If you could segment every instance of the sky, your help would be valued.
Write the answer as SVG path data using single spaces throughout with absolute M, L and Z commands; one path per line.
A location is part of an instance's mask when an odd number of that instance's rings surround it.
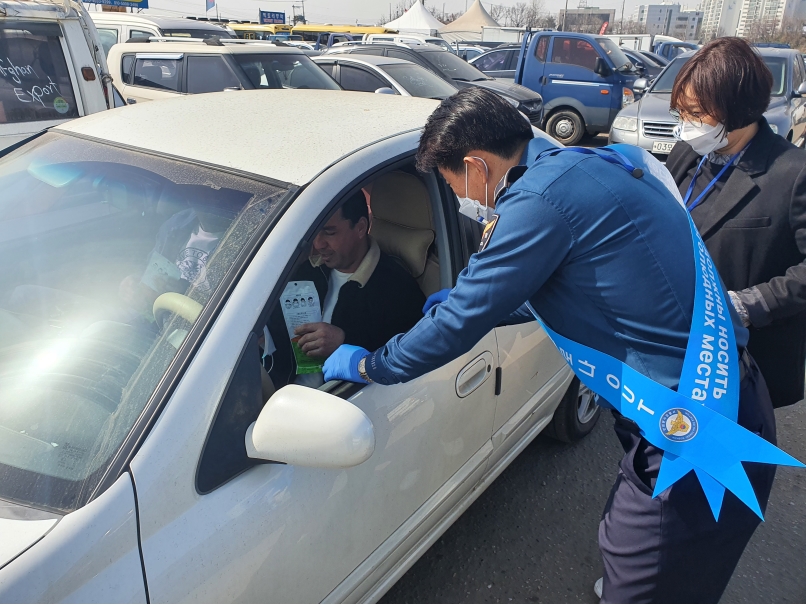
M 372 24 L 381 21 L 381 15 L 385 14 L 387 21 L 390 8 L 390 0 L 305 0 L 305 15 L 310 23 L 348 23 L 353 24 L 357 21 Z M 300 4 L 299 0 L 295 2 L 288 0 L 216 0 L 220 17 L 257 20 L 258 9 L 285 12 L 288 18 L 293 14 L 292 4 Z M 203 16 L 205 12 L 205 0 L 149 0 L 150 12 L 168 14 Z M 426 0 L 426 7 L 434 6 L 449 13 L 462 11 L 474 0 Z M 622 0 L 588 0 L 588 5 L 616 9 L 616 17 L 621 18 Z M 565 6 L 566 0 L 543 0 L 546 10 L 555 15 Z M 625 13 L 627 20 L 641 0 L 625 0 Z M 495 4 L 512 6 L 518 0 L 495 0 Z M 580 0 L 568 0 L 568 8 L 576 8 Z M 487 9 L 491 3 L 481 0 Z M 393 0 L 392 7 L 396 6 L 399 0 Z M 208 16 L 215 16 L 215 11 L 211 10 Z

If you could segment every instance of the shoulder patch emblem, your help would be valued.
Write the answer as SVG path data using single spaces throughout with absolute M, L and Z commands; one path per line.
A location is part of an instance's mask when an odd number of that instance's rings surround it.
M 496 226 L 497 222 L 500 216 L 494 213 L 492 218 L 485 227 L 482 235 L 479 247 L 479 252 L 483 251 L 487 246 L 491 238 Z

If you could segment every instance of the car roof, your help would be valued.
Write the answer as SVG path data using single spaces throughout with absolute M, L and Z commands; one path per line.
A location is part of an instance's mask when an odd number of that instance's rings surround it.
M 204 22 L 172 16 L 145 14 L 122 13 L 108 12 L 93 12 L 89 14 L 95 20 L 103 20 L 117 22 L 130 22 L 151 23 L 155 24 L 161 28 L 181 28 L 205 30 L 217 30 L 224 29 L 223 27 L 214 23 Z
M 801 54 L 795 49 L 785 49 L 761 47 L 754 47 L 754 50 L 759 53 L 760 56 L 764 57 L 787 56 Z M 688 50 L 677 55 L 674 59 L 681 58 L 690 58 L 699 51 L 692 50 Z
M 59 125 L 52 131 L 71 133 L 117 144 L 236 170 L 303 186 L 341 158 L 367 145 L 402 133 L 420 130 L 439 102 L 428 99 L 359 92 L 285 89 L 237 91 L 181 96 L 156 102 L 135 104 L 110 111 L 100 112 Z
M 254 41 L 231 43 L 225 40 L 221 45 L 208 44 L 203 41 L 187 41 L 180 38 L 176 41 L 136 42 L 127 42 L 113 46 L 110 52 L 127 53 L 173 53 L 206 54 L 289 54 L 299 55 L 304 54 L 302 49 L 292 46 L 278 46 L 268 42 Z
M 378 66 L 398 64 L 418 65 L 406 60 L 402 59 L 374 55 L 352 54 L 343 54 L 339 53 L 338 57 L 331 55 L 323 55 L 314 59 L 317 63 L 325 60 L 336 61 L 334 60 L 370 64 L 368 65 Z

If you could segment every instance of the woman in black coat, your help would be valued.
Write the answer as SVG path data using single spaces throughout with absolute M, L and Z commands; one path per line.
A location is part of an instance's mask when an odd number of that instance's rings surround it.
M 674 178 L 744 324 L 750 328 L 749 350 L 763 372 L 774 407 L 789 405 L 803 399 L 806 354 L 806 153 L 774 133 L 762 115 L 769 103 L 772 77 L 765 64 L 746 42 L 737 38 L 720 38 L 705 46 L 681 68 L 672 91 L 671 108 L 679 114 L 678 141 L 665 164 Z

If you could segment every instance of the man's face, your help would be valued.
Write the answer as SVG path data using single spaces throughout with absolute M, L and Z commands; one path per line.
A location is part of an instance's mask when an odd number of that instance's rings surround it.
M 364 245 L 367 234 L 367 221 L 363 217 L 353 226 L 349 220 L 344 218 L 340 208 L 316 236 L 313 243 L 314 252 L 321 256 L 323 263 L 329 268 L 345 272 L 362 259 L 365 249 Z

